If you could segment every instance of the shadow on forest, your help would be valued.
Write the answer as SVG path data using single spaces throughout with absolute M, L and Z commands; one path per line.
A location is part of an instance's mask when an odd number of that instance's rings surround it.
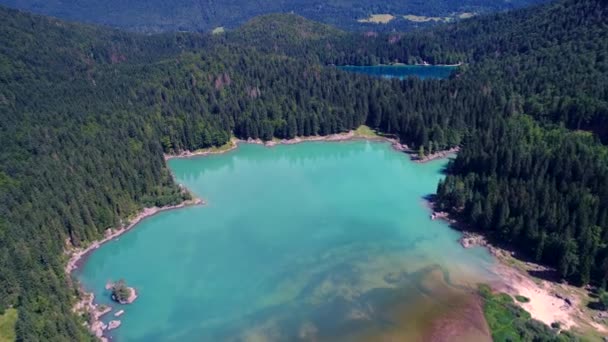
M 432 204 L 435 200 L 436 200 L 437 196 L 436 194 L 429 194 L 424 196 L 423 195 L 423 199 L 427 201 Z
M 590 309 L 598 311 L 602 311 L 605 309 L 603 305 L 598 301 L 592 301 L 587 304 L 587 307 Z
M 553 282 L 559 282 L 563 279 L 556 270 L 552 269 L 544 269 L 542 270 L 529 270 L 527 273 L 532 276 L 539 279 L 548 281 Z M 522 256 L 517 254 L 516 258 L 521 260 Z

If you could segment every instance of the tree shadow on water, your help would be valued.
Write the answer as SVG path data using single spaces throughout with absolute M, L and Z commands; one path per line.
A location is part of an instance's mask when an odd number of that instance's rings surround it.
M 423 196 L 423 199 L 431 203 L 432 203 L 437 199 L 437 195 L 435 194 L 430 194 Z

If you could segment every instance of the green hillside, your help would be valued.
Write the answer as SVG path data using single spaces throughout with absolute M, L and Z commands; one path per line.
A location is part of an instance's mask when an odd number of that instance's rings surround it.
M 381 1 L 373 0 L 286 0 L 282 1 L 268 0 L 249 1 L 241 0 L 226 0 L 219 2 L 207 0 L 177 0 L 173 1 L 149 0 L 132 0 L 128 1 L 108 0 L 103 1 L 83 0 L 1 0 L 0 4 L 11 7 L 70 20 L 93 23 L 142 32 L 179 31 L 210 31 L 218 27 L 235 28 L 254 17 L 272 13 L 295 13 L 310 19 L 346 29 L 363 31 L 368 30 L 385 31 L 414 29 L 418 27 L 432 25 L 435 21 L 410 20 L 412 15 L 446 18 L 455 20 L 472 15 L 502 11 L 545 2 L 541 0 L 461 0 L 457 2 L 446 0 L 412 1 L 386 0 Z M 366 21 L 371 15 L 390 14 L 393 20 L 380 24 Z
M 511 243 L 531 256 L 558 268 L 563 277 L 581 283 L 606 281 L 608 249 L 608 163 L 606 122 L 608 29 L 606 4 L 599 0 L 566 0 L 539 8 L 489 16 L 417 33 L 368 35 L 344 32 L 291 15 L 272 15 L 253 20 L 236 32 L 216 36 L 184 33 L 147 36 L 64 22 L 0 8 L 0 310 L 13 305 L 19 312 L 16 328 L 18 340 L 86 340 L 88 334 L 71 309 L 76 293 L 64 273 L 67 246 L 84 246 L 143 207 L 176 203 L 188 197 L 173 183 L 162 154 L 222 145 L 231 137 L 271 139 L 343 132 L 365 124 L 378 131 L 397 135 L 406 144 L 430 152 L 461 144 L 462 150 L 438 191 L 438 206 L 455 213 L 496 240 Z M 449 81 L 381 80 L 343 72 L 330 65 L 395 61 L 467 62 Z

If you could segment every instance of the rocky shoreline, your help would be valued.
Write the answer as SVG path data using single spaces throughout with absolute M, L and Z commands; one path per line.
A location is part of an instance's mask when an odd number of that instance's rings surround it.
M 537 278 L 531 275 L 535 272 L 549 272 L 554 271 L 547 267 L 533 262 L 520 260 L 514 251 L 498 247 L 490 243 L 484 235 L 470 230 L 464 225 L 458 222 L 446 212 L 435 211 L 433 201 L 428 202 L 431 212 L 431 220 L 444 220 L 449 223 L 451 227 L 462 233 L 459 242 L 463 248 L 484 247 L 498 262 L 492 267 L 492 271 L 499 277 L 500 281 L 491 285 L 496 291 L 505 292 L 512 296 L 522 296 L 528 299 L 528 303 L 515 302 L 530 313 L 532 317 L 550 326 L 555 322 L 559 322 L 563 329 L 569 329 L 573 327 L 589 326 L 602 333 L 608 333 L 608 328 L 600 324 L 580 308 L 580 303 L 585 299 L 581 297 L 580 288 L 560 282 Z
M 111 312 L 112 308 L 108 306 L 95 304 L 95 296 L 91 293 L 86 292 L 81 286 L 80 291 L 80 296 L 81 300 L 77 302 L 73 308 L 73 312 L 84 315 L 87 319 L 86 324 L 90 332 L 100 340 L 105 342 L 109 340 L 104 336 L 104 332 L 107 328 L 107 325 L 101 321 L 101 317 Z
M 460 149 L 458 146 L 445 150 L 438 151 L 422 158 L 419 158 L 416 151 L 410 149 L 408 145 L 400 143 L 398 139 L 384 136 L 369 136 L 359 135 L 353 130 L 343 133 L 339 133 L 321 136 L 296 137 L 292 139 L 285 139 L 264 141 L 260 139 L 254 139 L 250 138 L 245 140 L 233 138 L 230 142 L 231 146 L 225 149 L 217 151 L 205 149 L 197 151 L 183 151 L 173 154 L 165 154 L 165 160 L 177 158 L 187 158 L 223 154 L 235 150 L 241 143 L 262 145 L 267 147 L 271 147 L 279 145 L 290 145 L 308 142 L 335 142 L 355 140 L 382 141 L 389 142 L 394 150 L 401 152 L 407 153 L 412 161 L 419 163 L 425 163 L 435 160 L 447 158 L 451 155 L 457 153 Z
M 354 140 L 385 141 L 390 143 L 394 150 L 409 154 L 411 160 L 420 163 L 443 158 L 458 151 L 457 148 L 444 151 L 439 151 L 421 160 L 417 159 L 417 155 L 405 144 L 401 144 L 398 139 L 382 136 L 370 136 L 358 135 L 354 130 L 345 133 L 341 133 L 324 136 L 298 137 L 291 139 L 264 141 L 260 139 L 231 139 L 231 144 L 227 149 L 219 150 L 181 151 L 176 154 L 164 154 L 165 160 L 176 158 L 186 158 L 226 153 L 236 149 L 240 143 L 257 144 L 271 147 L 282 144 L 289 145 L 307 142 L 314 142 L 318 141 L 335 142 Z M 70 248 L 67 252 L 70 256 L 65 268 L 66 275 L 70 276 L 73 272 L 86 257 L 90 253 L 105 243 L 110 241 L 129 231 L 144 219 L 166 210 L 172 210 L 194 205 L 204 204 L 203 200 L 197 199 L 185 201 L 177 205 L 162 207 L 145 208 L 127 225 L 116 229 L 110 228 L 106 230 L 103 239 L 92 242 L 87 248 Z M 118 328 L 121 324 L 121 320 L 113 320 L 107 324 L 101 321 L 101 317 L 112 311 L 111 307 L 95 304 L 94 295 L 80 288 L 81 298 L 73 308 L 74 312 L 88 315 L 89 319 L 87 325 L 92 334 L 105 342 L 109 341 L 107 334 L 108 331 Z M 132 293 L 129 301 L 119 304 L 128 304 L 137 298 L 137 291 L 131 287 Z M 118 317 L 124 314 L 124 310 L 119 310 L 113 316 Z
M 195 151 L 184 150 L 174 154 L 165 154 L 165 160 L 177 158 L 186 158 L 222 154 L 227 153 L 236 149 L 242 143 L 263 145 L 267 147 L 272 147 L 278 145 L 291 145 L 305 142 L 324 141 L 344 141 L 363 138 L 364 137 L 357 136 L 353 130 L 345 133 L 340 133 L 322 136 L 296 137 L 292 139 L 285 139 L 264 141 L 260 139 L 254 139 L 250 138 L 245 140 L 234 138 L 230 141 L 231 147 L 217 151 L 206 149 Z M 386 138 L 379 138 L 374 140 L 384 139 Z
M 196 198 L 191 200 L 187 200 L 179 204 L 170 206 L 145 208 L 137 215 L 132 219 L 128 225 L 117 228 L 118 229 L 109 228 L 105 231 L 104 238 L 100 240 L 94 241 L 86 248 L 76 248 L 68 249 L 67 253 L 71 256 L 70 257 L 66 265 L 65 270 L 66 274 L 70 275 L 78 266 L 78 262 L 89 253 L 104 244 L 116 238 L 130 230 L 145 218 L 152 216 L 160 212 L 177 209 L 189 206 L 200 205 L 204 204 L 203 200 Z
M 78 268 L 81 261 L 90 253 L 104 244 L 131 230 L 144 219 L 160 212 L 182 208 L 189 206 L 200 205 L 204 204 L 203 200 L 196 198 L 191 200 L 187 200 L 179 204 L 170 206 L 160 207 L 145 208 L 127 224 L 117 229 L 110 228 L 106 230 L 103 239 L 92 242 L 87 248 L 73 248 L 68 250 L 70 257 L 66 265 L 65 272 L 70 278 L 74 270 Z M 92 334 L 104 342 L 109 341 L 104 332 L 120 327 L 120 320 L 114 320 L 110 326 L 101 321 L 101 317 L 112 311 L 112 308 L 108 306 L 95 304 L 95 294 L 87 292 L 84 288 L 80 287 L 80 299 L 73 307 L 74 312 L 88 316 L 87 325 Z M 130 288 L 132 291 L 129 299 L 129 303 L 133 301 L 137 298 L 137 292 L 134 288 Z M 121 310 L 114 315 L 117 317 L 123 314 L 125 310 Z
M 421 158 L 416 154 L 412 150 L 411 155 L 412 160 L 418 163 L 424 163 L 439 159 L 443 159 L 449 157 L 450 155 L 458 153 L 460 151 L 460 147 L 457 146 L 452 148 L 445 150 L 438 151 L 434 153 L 427 155 L 422 158 Z

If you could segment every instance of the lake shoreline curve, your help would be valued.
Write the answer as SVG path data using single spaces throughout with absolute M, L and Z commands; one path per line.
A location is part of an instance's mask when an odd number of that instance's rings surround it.
M 317 136 L 295 137 L 291 139 L 277 139 L 266 141 L 259 139 L 245 139 L 232 138 L 229 143 L 231 145 L 221 150 L 206 149 L 202 149 L 194 151 L 187 150 L 183 150 L 176 153 L 164 155 L 165 160 L 180 158 L 187 158 L 200 157 L 214 155 L 219 155 L 230 152 L 237 149 L 240 144 L 253 144 L 262 145 L 266 147 L 273 147 L 279 145 L 291 145 L 309 142 L 338 142 L 362 140 L 366 141 L 389 142 L 394 150 L 408 154 L 412 161 L 418 163 L 424 163 L 436 160 L 447 158 L 459 152 L 460 148 L 458 145 L 445 150 L 440 150 L 419 159 L 418 152 L 410 148 L 407 144 L 403 144 L 396 138 L 391 136 L 377 135 L 372 136 L 359 134 L 355 130 L 351 130 L 343 133 L 338 133 L 322 136 Z
M 237 149 L 240 144 L 253 144 L 262 145 L 269 148 L 279 145 L 290 145 L 308 142 L 337 142 L 362 140 L 369 141 L 386 142 L 390 143 L 393 150 L 407 154 L 412 161 L 418 163 L 424 163 L 449 157 L 458 151 L 458 147 L 443 151 L 438 151 L 422 159 L 418 158 L 418 154 L 407 145 L 400 143 L 397 138 L 389 136 L 360 134 L 354 130 L 322 136 L 296 137 L 292 139 L 276 139 L 268 141 L 250 138 L 246 140 L 234 138 L 230 139 L 229 146 L 219 150 L 209 149 L 203 149 L 195 151 L 181 151 L 177 153 L 164 155 L 165 161 L 176 158 L 190 158 L 224 154 Z M 85 262 L 88 255 L 106 243 L 115 239 L 134 228 L 146 218 L 153 216 L 161 212 L 199 205 L 203 205 L 206 203 L 201 199 L 195 197 L 175 205 L 160 207 L 143 208 L 127 225 L 117 228 L 107 228 L 103 239 L 92 241 L 86 248 L 68 248 L 65 253 L 70 256 L 64 270 L 71 282 L 73 272 Z M 112 311 L 111 307 L 97 304 L 93 293 L 87 291 L 83 286 L 78 286 L 79 299 L 73 307 L 73 312 L 88 315 L 89 319 L 87 326 L 90 332 L 101 341 L 108 342 L 110 338 L 107 332 L 119 326 L 114 326 L 110 329 L 108 325 L 101 321 L 101 317 Z M 67 241 L 66 245 L 71 245 Z
M 532 318 L 540 321 L 549 326 L 558 321 L 562 328 L 567 330 L 573 328 L 592 328 L 603 334 L 608 333 L 608 328 L 594 321 L 587 313 L 579 308 L 584 299 L 580 288 L 560 281 L 535 277 L 531 274 L 542 272 L 556 272 L 551 268 L 528 260 L 519 255 L 518 251 L 508 246 L 498 246 L 489 241 L 485 235 L 473 229 L 450 213 L 436 209 L 434 199 L 427 199 L 428 207 L 431 211 L 431 220 L 442 220 L 448 223 L 450 228 L 454 229 L 462 234 L 458 241 L 464 249 L 479 247 L 486 248 L 497 261 L 491 270 L 499 277 L 500 281 L 489 285 L 495 291 L 504 292 L 515 298 L 515 296 L 524 296 L 530 300 L 524 303 L 517 301 L 514 302 L 530 313 Z
M 65 272 L 71 282 L 73 272 L 79 268 L 89 254 L 93 252 L 104 244 L 117 238 L 136 227 L 142 221 L 146 218 L 153 216 L 161 212 L 205 204 L 202 199 L 194 197 L 193 199 L 187 200 L 175 205 L 160 207 L 151 207 L 142 209 L 128 224 L 118 228 L 110 228 L 106 229 L 103 239 L 92 241 L 86 248 L 70 248 L 65 252 L 70 256 L 65 267 Z M 95 297 L 93 293 L 88 291 L 80 284 L 78 287 L 79 294 L 79 298 L 72 308 L 75 313 L 88 315 L 89 319 L 86 323 L 88 330 L 101 341 L 105 342 L 109 341 L 109 336 L 105 336 L 110 327 L 101 321 L 101 317 L 112 311 L 111 307 L 95 303 Z

